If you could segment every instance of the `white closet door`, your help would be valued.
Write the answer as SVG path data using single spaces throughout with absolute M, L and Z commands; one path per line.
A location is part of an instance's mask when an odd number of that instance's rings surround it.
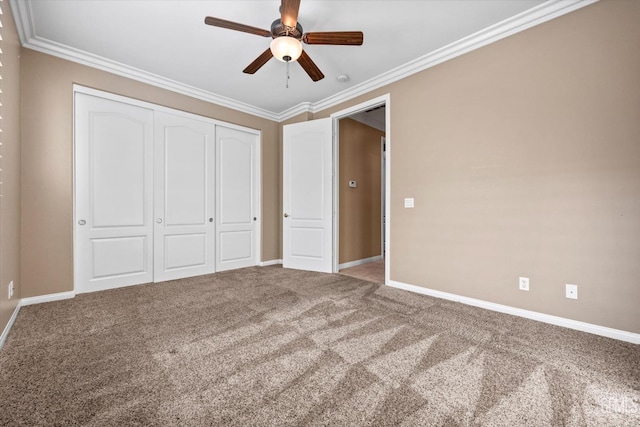
M 156 282 L 205 274 L 214 273 L 214 151 L 213 124 L 179 115 L 155 112 L 154 181 L 154 281 Z
M 77 293 L 108 289 L 153 281 L 152 242 L 153 224 L 152 219 L 153 111 L 147 109 L 83 94 L 75 93 L 75 216 L 74 221 L 75 243 L 75 289 Z
M 217 210 L 216 241 L 217 247 L 216 270 L 220 271 L 257 265 L 259 261 L 259 191 L 258 168 L 259 156 L 258 135 L 216 125 L 216 200 Z

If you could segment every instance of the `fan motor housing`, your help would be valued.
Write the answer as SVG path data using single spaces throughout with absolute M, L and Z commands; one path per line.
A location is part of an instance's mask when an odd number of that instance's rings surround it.
M 297 23 L 295 28 L 286 26 L 282 23 L 281 19 L 276 19 L 271 25 L 271 32 L 273 37 L 288 36 L 293 37 L 299 40 L 303 37 L 303 28 L 299 22 Z

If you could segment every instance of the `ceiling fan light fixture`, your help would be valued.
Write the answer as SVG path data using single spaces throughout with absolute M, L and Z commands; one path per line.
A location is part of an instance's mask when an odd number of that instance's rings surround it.
M 299 58 L 302 52 L 302 45 L 300 41 L 293 37 L 287 36 L 281 36 L 273 39 L 270 45 L 270 50 L 275 58 L 282 62 L 294 62 Z

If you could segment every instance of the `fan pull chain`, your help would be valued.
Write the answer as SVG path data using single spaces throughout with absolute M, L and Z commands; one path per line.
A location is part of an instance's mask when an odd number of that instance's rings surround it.
M 288 90 L 289 86 L 289 78 L 290 80 L 289 71 L 289 67 L 290 61 L 286 61 L 286 87 Z

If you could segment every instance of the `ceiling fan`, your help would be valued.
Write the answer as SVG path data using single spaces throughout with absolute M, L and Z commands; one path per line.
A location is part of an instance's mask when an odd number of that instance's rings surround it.
M 324 75 L 303 49 L 301 42 L 311 45 L 315 44 L 322 45 L 363 45 L 363 32 L 357 31 L 315 32 L 304 33 L 301 24 L 297 21 L 300 4 L 300 0 L 281 0 L 280 11 L 281 15 L 280 19 L 276 19 L 271 25 L 271 29 L 267 30 L 209 16 L 205 18 L 205 23 L 214 26 L 272 38 L 270 47 L 243 70 L 244 73 L 253 74 L 257 71 L 273 57 L 283 62 L 293 62 L 297 60 L 313 81 L 321 80 Z

